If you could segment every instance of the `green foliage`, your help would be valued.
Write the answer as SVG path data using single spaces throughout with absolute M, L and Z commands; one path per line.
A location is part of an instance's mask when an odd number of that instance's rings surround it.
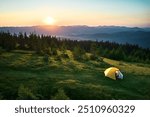
M 99 54 L 101 50 L 99 48 L 96 42 L 92 42 L 94 43 L 91 43 L 90 51 L 94 57 L 101 55 Z
M 21 100 L 29 100 L 38 99 L 32 92 L 29 88 L 24 86 L 25 85 L 20 85 L 19 89 L 18 90 L 18 99 Z
M 54 96 L 50 99 L 55 100 L 69 100 L 70 99 L 65 93 L 63 89 L 59 89 L 57 93 L 56 92 L 55 96 Z
M 46 54 L 43 56 L 43 60 L 46 65 L 50 64 L 49 63 L 49 56 L 50 55 Z
M 46 36 L 42 35 L 41 36 L 34 34 L 36 33 L 31 33 L 28 37 L 26 33 L 23 33 L 25 34 L 20 33 L 17 35 L 15 34 L 13 35 L 9 33 L 0 32 L 0 46 L 6 50 L 9 51 L 16 49 L 19 49 L 36 51 L 37 54 L 42 55 L 47 54 L 51 56 L 56 55 L 57 55 L 57 50 L 61 50 L 64 54 L 65 52 L 65 50 L 69 50 L 73 51 L 74 59 L 77 60 L 81 60 L 87 58 L 83 55 L 87 52 L 92 54 L 94 61 L 96 58 L 94 57 L 98 57 L 101 56 L 117 60 L 123 60 L 127 61 L 136 62 L 150 63 L 150 50 L 148 49 L 141 48 L 136 45 L 124 44 L 125 45 L 115 43 L 107 42 L 102 42 L 104 41 L 99 42 L 85 41 L 67 40 L 67 39 L 62 40 L 59 38 L 50 36 Z
M 60 57 L 67 59 L 69 58 L 68 54 L 64 53 L 60 55 L 62 56 Z
M 82 60 L 82 58 L 85 53 L 85 52 L 81 47 L 77 46 L 75 48 L 74 46 L 73 55 L 75 60 Z
M 107 42 L 95 42 L 87 41 L 65 40 L 60 40 L 55 37 L 42 35 L 30 34 L 28 37 L 26 34 L 12 35 L 9 33 L 0 33 L 0 89 L 0 99 L 49 99 L 50 96 L 53 99 L 150 99 L 149 87 L 150 81 L 149 76 L 150 78 L 150 50 L 141 48 L 137 46 L 126 44 L 125 45 Z M 120 81 L 114 81 L 105 77 L 104 72 L 105 69 L 112 66 L 119 67 L 124 75 L 124 79 Z M 50 62 L 52 64 L 47 64 Z M 129 61 L 131 62 L 124 62 Z
M 0 94 L 0 100 L 4 99 L 3 98 L 2 94 Z
M 150 79 L 149 81 L 150 73 L 150 68 L 149 64 L 137 63 L 129 63 L 122 61 L 116 61 L 109 59 L 98 57 L 102 60 L 88 60 L 77 61 L 72 58 L 72 52 L 67 50 L 67 54 L 71 57 L 65 59 L 61 57 L 61 50 L 59 53 L 62 60 L 55 60 L 56 56 L 50 56 L 51 64 L 45 66 L 43 60 L 43 55 L 38 55 L 31 51 L 17 50 L 10 52 L 3 52 L 0 56 L 1 61 L 0 62 L 0 94 L 2 99 L 49 99 L 50 97 L 53 99 L 68 99 L 150 99 L 149 89 Z M 116 66 L 121 70 L 124 75 L 124 79 L 120 81 L 114 81 L 104 76 L 104 70 L 112 66 Z M 88 58 L 92 53 L 86 53 Z M 63 89 L 63 91 L 58 91 L 58 89 Z
M 90 57 L 90 60 L 98 60 L 98 56 L 94 55 L 93 53 Z
M 0 48 L 0 53 L 1 55 L 4 51 L 1 46 Z
M 88 61 L 92 60 L 95 61 L 102 62 L 103 61 L 102 57 L 97 56 L 93 54 L 85 54 L 82 56 L 83 60 Z

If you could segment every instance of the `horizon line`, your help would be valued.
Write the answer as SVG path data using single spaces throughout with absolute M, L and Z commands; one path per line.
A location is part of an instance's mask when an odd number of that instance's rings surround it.
M 43 26 L 47 27 L 45 26 L 50 27 L 64 27 L 62 26 L 66 27 L 69 26 L 67 27 L 71 26 L 75 26 L 73 27 L 77 26 L 81 26 L 92 27 L 123 27 L 136 28 L 150 28 L 150 26 L 136 26 L 122 25 L 86 25 L 82 24 L 84 25 L 81 24 L 77 25 L 19 25 L 13 26 L 15 25 L 10 26 L 12 25 L 8 26 L 7 25 L 5 26 L 0 26 L 0 28 L 4 27 L 2 28 L 7 27 L 17 27 L 15 28 L 24 27 L 45 27 Z

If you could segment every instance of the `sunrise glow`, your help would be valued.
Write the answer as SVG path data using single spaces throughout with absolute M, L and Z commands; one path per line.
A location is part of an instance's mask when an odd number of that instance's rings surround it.
M 149 24 L 150 18 L 150 0 L 41 0 L 1 0 L 0 9 L 0 26 L 12 26 L 45 25 L 97 25 L 111 25 L 132 26 L 150 26 L 150 22 Z
M 43 22 L 44 24 L 49 25 L 54 25 L 56 22 L 57 21 L 53 18 L 49 16 L 47 17 L 43 20 Z

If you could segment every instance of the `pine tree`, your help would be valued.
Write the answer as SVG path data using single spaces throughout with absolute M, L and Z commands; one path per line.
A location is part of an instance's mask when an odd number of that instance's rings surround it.
M 75 60 L 81 60 L 83 55 L 85 54 L 85 51 L 78 46 L 74 47 L 73 51 L 73 55 Z

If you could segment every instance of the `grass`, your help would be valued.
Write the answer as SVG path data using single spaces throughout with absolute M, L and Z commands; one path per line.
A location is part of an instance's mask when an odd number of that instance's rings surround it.
M 65 54 L 68 54 L 69 58 L 63 58 L 60 51 L 57 52 L 60 53 L 56 56 L 50 56 L 49 59 L 48 64 L 44 63 L 43 56 L 35 54 L 35 52 L 29 51 L 16 50 L 12 52 L 4 52 L 0 54 L 0 99 L 19 99 L 20 93 L 20 86 L 22 86 L 29 90 L 36 99 L 50 99 L 56 95 L 56 93 L 59 89 L 63 89 L 65 93 L 69 99 L 91 99 L 95 100 L 100 99 L 150 99 L 150 91 L 149 93 L 150 87 L 149 88 L 150 80 L 150 68 L 148 64 L 135 63 L 131 63 L 119 61 L 112 60 L 105 58 L 101 61 L 92 60 L 82 61 L 77 61 L 73 59 L 72 51 L 67 50 Z M 122 71 L 124 75 L 124 79 L 115 81 L 108 78 L 105 78 L 104 74 L 104 70 L 110 66 L 114 66 L 118 67 Z

